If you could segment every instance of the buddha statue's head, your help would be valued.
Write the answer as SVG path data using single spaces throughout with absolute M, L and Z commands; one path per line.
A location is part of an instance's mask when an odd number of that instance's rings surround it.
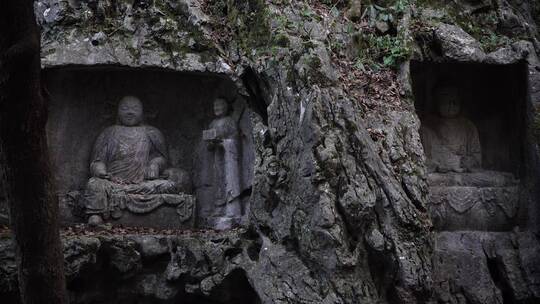
M 141 124 L 143 120 L 143 107 L 142 103 L 138 97 L 132 96 L 124 96 L 120 101 L 118 107 L 118 120 L 122 125 L 127 126 L 136 126 Z
M 436 89 L 435 93 L 435 97 L 437 100 L 437 109 L 440 116 L 444 118 L 454 118 L 460 115 L 461 111 L 461 99 L 458 91 L 456 87 L 450 86 L 443 86 Z
M 228 115 L 229 109 L 229 105 L 226 99 L 222 97 L 219 97 L 214 100 L 213 109 L 214 107 L 214 113 L 216 117 L 223 117 Z

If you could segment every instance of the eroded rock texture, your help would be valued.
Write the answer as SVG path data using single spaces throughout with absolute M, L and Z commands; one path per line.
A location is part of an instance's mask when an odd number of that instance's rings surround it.
M 64 251 L 66 262 L 66 272 L 72 303 L 155 303 L 156 301 L 164 303 L 261 303 L 261 300 L 251 286 L 259 284 L 246 277 L 246 270 L 253 268 L 261 253 L 261 244 L 242 231 L 223 233 L 203 233 L 180 237 L 159 235 L 130 235 L 122 236 L 108 235 L 65 238 Z M 3 279 L 2 292 L 6 298 L 15 303 L 16 295 L 16 278 L 10 268 L 16 267 L 13 256 L 2 256 L 2 269 L 8 276 Z M 11 245 L 9 240 L 3 239 L 1 245 L 7 247 Z
M 442 232 L 438 234 L 434 263 L 434 288 L 436 296 L 441 303 L 518 303 L 531 301 L 538 298 L 540 289 L 538 278 L 540 270 L 537 263 L 540 247 L 537 239 L 532 233 L 473 232 Z
M 359 43 L 360 29 L 343 16 L 348 7 L 328 5 L 328 1 L 155 0 L 151 1 L 68 1 L 46 0 L 36 2 L 36 10 L 43 32 L 43 68 L 58 69 L 74 65 L 83 68 L 106 65 L 120 65 L 132 69 L 159 68 L 180 73 L 217 74 L 232 80 L 252 111 L 255 168 L 246 222 L 244 230 L 215 233 L 194 232 L 176 235 L 73 237 L 64 240 L 72 303 L 108 303 L 112 301 L 144 303 L 472 303 L 533 302 L 538 299 L 537 235 L 539 209 L 535 204 L 538 152 L 531 123 L 524 131 L 531 140 L 526 142 L 530 201 L 516 232 L 434 232 L 426 203 L 429 192 L 426 177 L 425 158 L 419 134 L 420 121 L 415 112 L 408 61 L 401 66 L 399 74 L 389 69 L 366 71 L 354 63 L 359 49 L 368 47 Z M 509 29 L 532 35 L 490 52 L 454 20 L 446 20 L 445 4 L 436 2 L 428 4 L 402 1 L 395 21 L 378 22 L 377 31 L 392 35 L 393 31 L 405 37 L 414 60 L 508 64 L 526 60 L 530 79 L 527 120 L 540 100 L 540 90 L 533 8 L 528 1 L 512 1 L 496 7 L 486 1 L 456 1 L 470 12 L 501 9 L 516 16 L 517 28 L 508 23 Z M 15 270 L 8 240 L 0 242 L 2 265 L 1 293 L 15 302 Z M 422 16 L 428 16 L 433 23 L 419 25 Z M 358 1 L 353 1 L 354 10 L 360 10 Z M 384 57 L 386 65 L 396 58 Z

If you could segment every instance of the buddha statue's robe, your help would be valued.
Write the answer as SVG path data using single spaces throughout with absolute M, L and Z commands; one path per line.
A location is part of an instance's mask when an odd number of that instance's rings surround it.
M 148 180 L 148 172 L 151 162 L 160 167 L 158 172 L 162 172 L 167 160 L 167 150 L 163 134 L 157 129 L 150 126 L 132 126 L 114 125 L 104 130 L 99 136 L 95 143 L 90 166 L 93 173 L 95 165 L 105 164 L 107 176 L 90 178 L 84 194 L 84 200 L 87 214 L 99 214 L 107 216 L 119 217 L 118 211 L 125 208 L 137 213 L 149 212 L 164 203 L 174 204 L 177 199 L 174 194 L 180 193 L 175 181 L 157 178 Z
M 234 121 L 231 117 L 225 117 L 214 120 L 210 125 L 210 129 L 216 130 L 216 137 L 221 140 L 221 143 L 212 146 L 212 152 L 214 155 L 214 184 L 216 188 L 216 201 L 217 205 L 223 205 L 231 202 L 240 195 L 239 166 L 238 130 Z
M 233 118 L 229 116 L 217 118 L 212 121 L 208 129 L 215 131 L 215 138 L 219 141 L 209 143 L 209 151 L 214 156 L 210 158 L 213 162 L 214 179 L 213 183 L 215 194 L 215 201 L 216 207 L 225 206 L 224 215 L 230 217 L 240 217 L 242 213 L 239 198 L 241 191 L 240 170 L 239 166 L 240 164 L 239 133 L 236 123 Z
M 469 120 L 463 117 L 458 117 L 454 118 L 440 118 L 436 120 L 429 120 L 422 127 L 421 132 L 422 140 L 426 156 L 428 159 L 428 170 L 431 172 L 467 172 L 481 167 L 481 147 L 478 132 L 474 124 Z

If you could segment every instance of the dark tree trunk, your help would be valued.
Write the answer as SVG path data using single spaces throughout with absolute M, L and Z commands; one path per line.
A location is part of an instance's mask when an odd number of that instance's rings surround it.
M 66 298 L 62 248 L 59 235 L 58 204 L 51 177 L 45 130 L 47 118 L 47 106 L 42 94 L 40 70 L 40 35 L 33 11 L 33 0 L 0 0 L 0 152 L 2 157 L 0 164 L 5 167 L 0 171 L 4 176 L 6 196 L 10 207 L 10 220 L 18 255 L 19 285 L 22 303 L 66 303 Z

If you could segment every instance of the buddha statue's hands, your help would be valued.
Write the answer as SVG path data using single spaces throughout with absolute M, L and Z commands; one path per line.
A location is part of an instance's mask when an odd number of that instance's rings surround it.
M 219 138 L 214 138 L 216 139 L 209 140 L 208 143 L 208 148 L 209 150 L 213 150 L 223 145 L 223 140 Z
M 162 170 L 166 165 L 166 159 L 163 157 L 159 156 L 154 158 L 150 161 L 145 173 L 145 178 L 149 180 L 153 180 L 156 179 L 161 178 L 160 174 Z
M 218 130 L 214 128 L 203 131 L 203 140 L 207 143 L 207 147 L 209 150 L 213 150 L 218 146 L 222 144 L 222 139 L 219 134 Z
M 152 162 L 151 162 L 147 169 L 146 176 L 147 179 L 152 180 L 159 178 L 159 168 L 160 170 L 159 164 Z

